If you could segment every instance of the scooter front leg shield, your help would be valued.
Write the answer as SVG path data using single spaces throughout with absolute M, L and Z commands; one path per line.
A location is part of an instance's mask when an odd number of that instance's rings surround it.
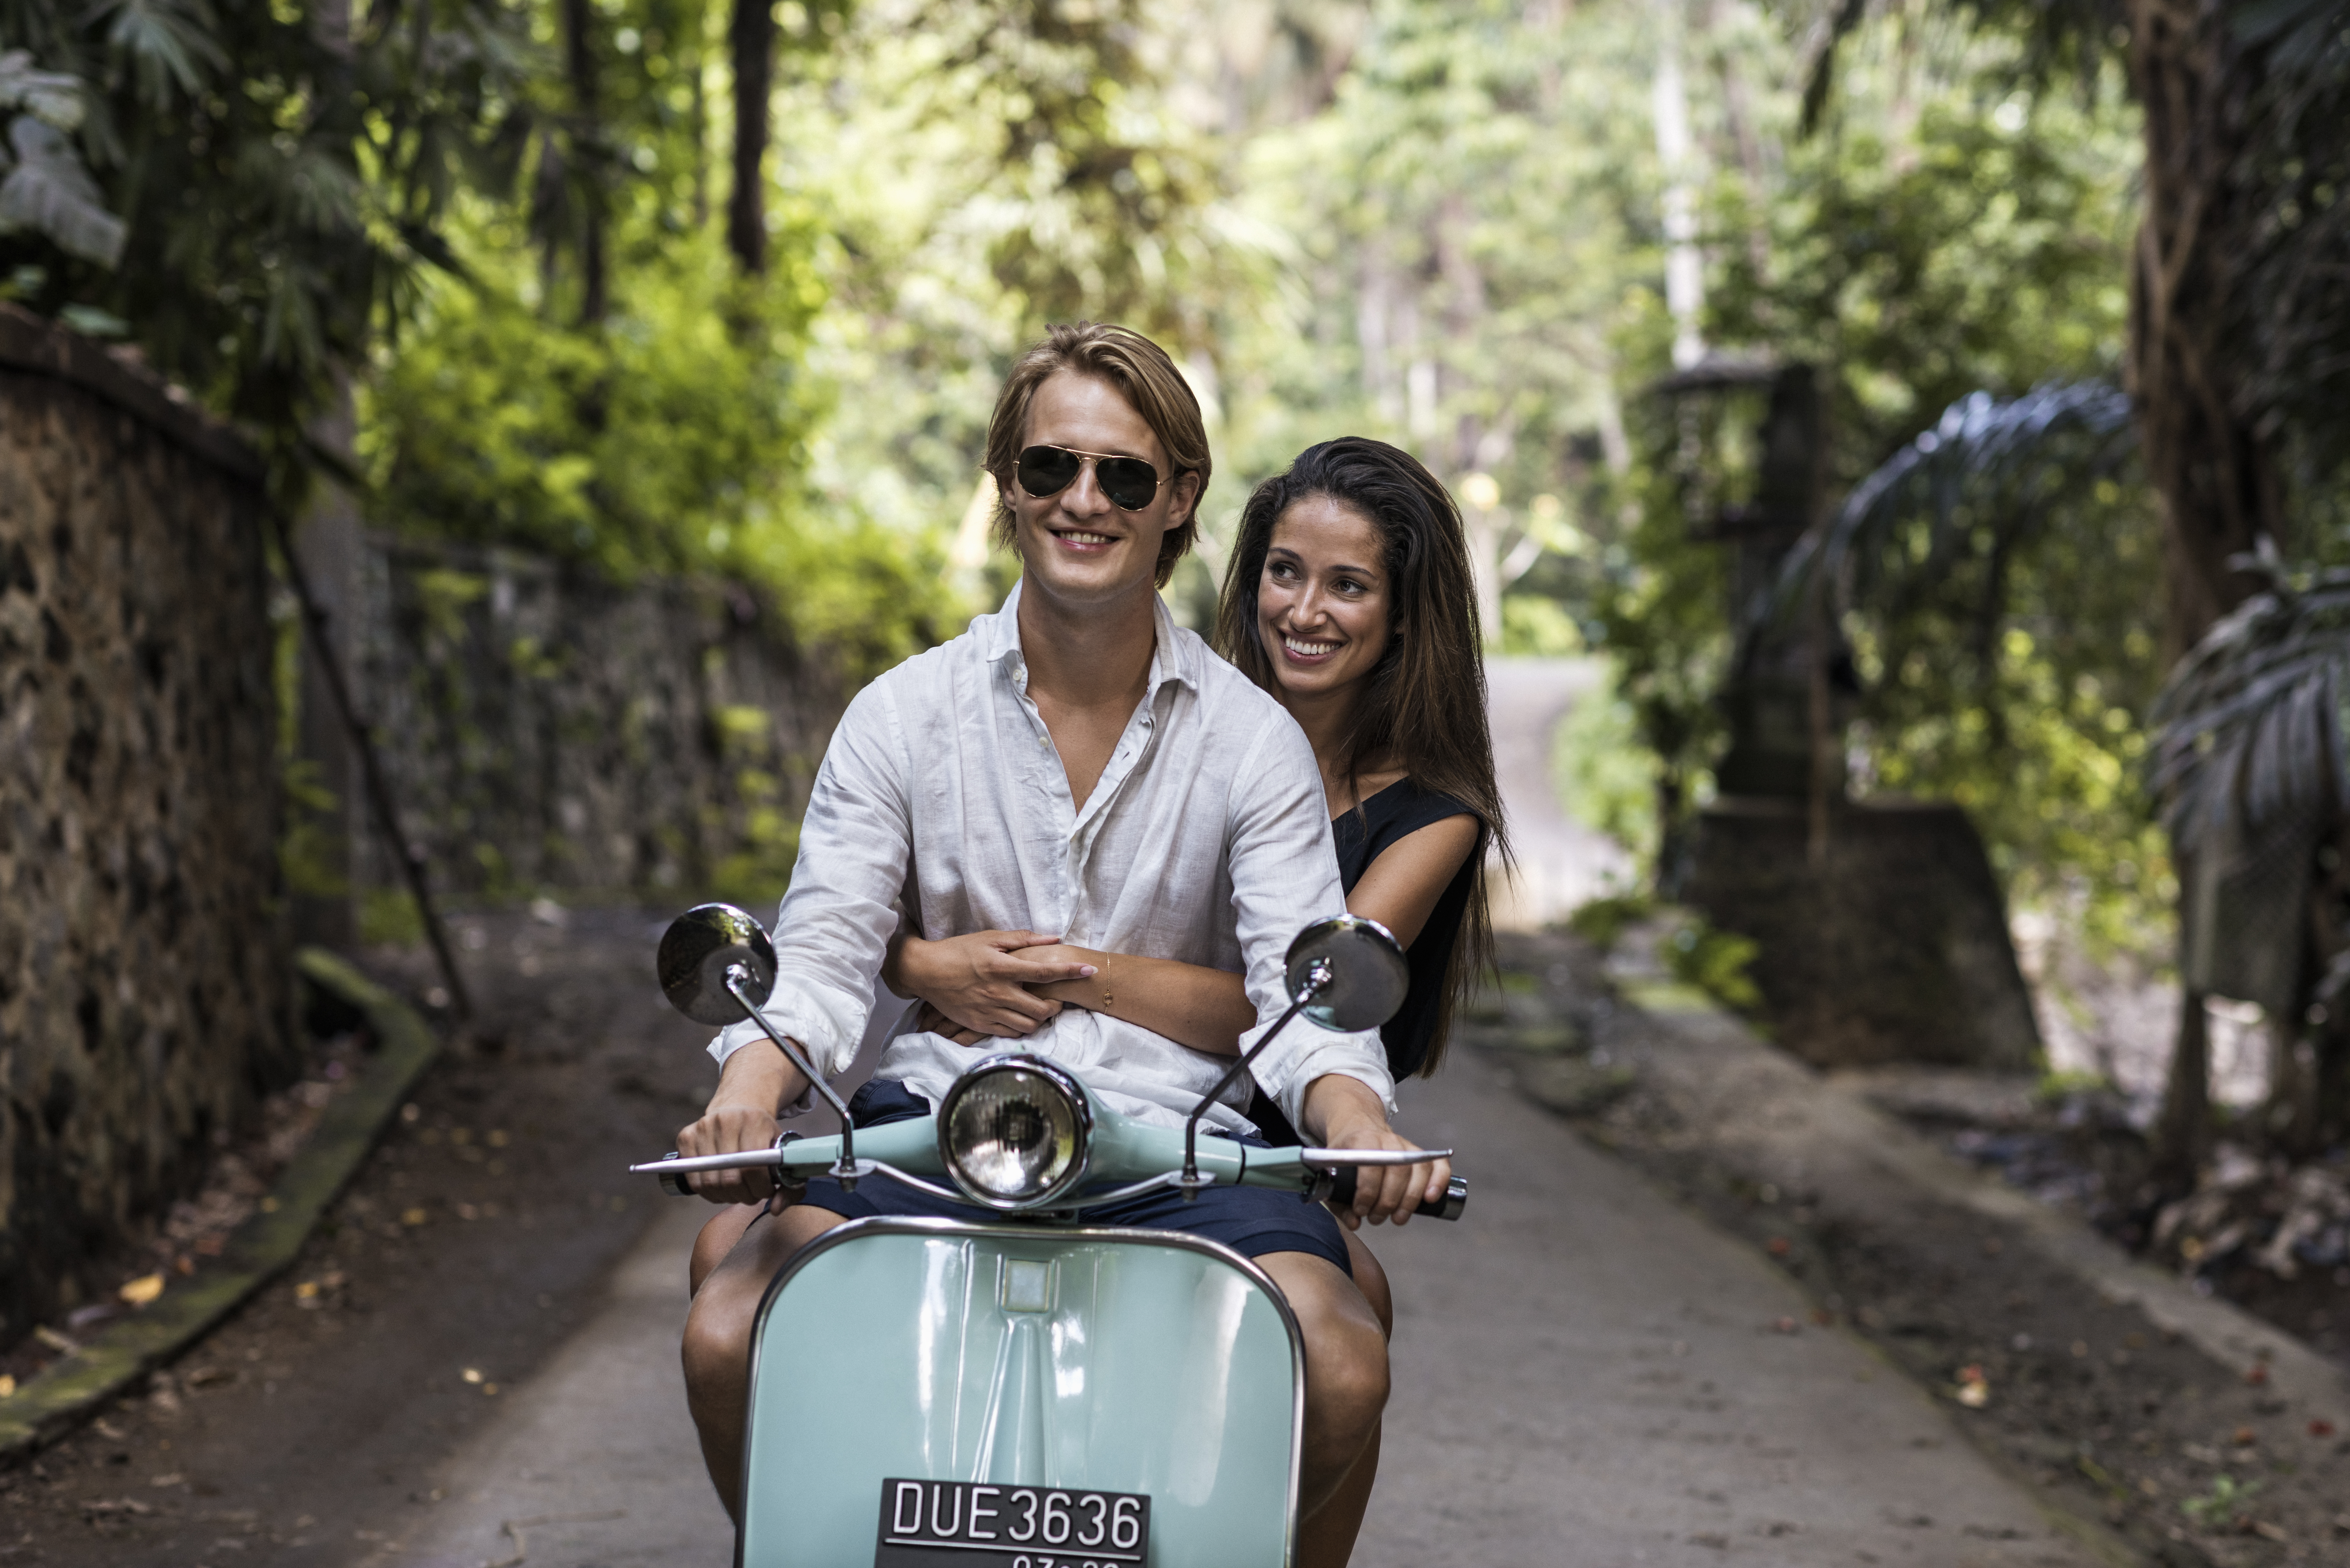
M 1303 1349 L 1295 1319 L 1266 1275 L 1235 1251 L 1200 1238 L 1157 1231 L 968 1225 L 947 1220 L 876 1219 L 844 1225 L 810 1246 L 769 1290 L 755 1334 L 737 1564 L 754 1568 L 1281 1568 L 1291 1561 L 1303 1410 Z M 972 1483 L 960 1495 L 992 1511 L 956 1522 L 953 1546 L 893 1544 L 889 1482 L 904 1501 L 904 1481 Z M 1147 1538 L 1128 1550 L 1099 1535 L 1089 1547 L 1087 1496 L 1148 1497 Z M 937 1503 L 953 1503 L 957 1489 L 940 1488 Z M 937 1534 L 943 1514 L 914 1533 Z

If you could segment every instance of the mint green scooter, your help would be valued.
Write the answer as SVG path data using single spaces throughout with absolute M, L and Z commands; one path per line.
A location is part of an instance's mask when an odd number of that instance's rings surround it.
M 1290 1010 L 1196 1106 L 1182 1130 L 1139 1124 L 1109 1109 L 1063 1065 L 1026 1053 L 988 1056 L 955 1081 L 932 1116 L 854 1130 L 846 1106 L 789 1040 L 767 1032 L 841 1117 L 837 1137 L 783 1137 L 770 1148 L 635 1165 L 676 1193 L 689 1172 L 762 1165 L 786 1185 L 821 1172 L 843 1183 L 889 1179 L 1001 1214 L 1001 1222 L 884 1218 L 847 1222 L 803 1250 L 768 1288 L 754 1332 L 737 1568 L 1285 1568 L 1294 1553 L 1305 1359 L 1296 1322 L 1269 1276 L 1221 1243 L 1170 1231 L 1086 1226 L 1084 1210 L 1169 1187 L 1189 1193 L 1229 1183 L 1294 1189 L 1303 1201 L 1351 1199 L 1357 1167 L 1418 1162 L 1451 1152 L 1257 1147 L 1198 1134 L 1201 1116 L 1298 1014 L 1333 1031 L 1376 1028 L 1401 1003 L 1409 975 L 1400 948 L 1378 923 L 1346 914 L 1308 926 L 1285 955 Z M 689 1018 L 715 1026 L 760 1017 L 776 971 L 767 932 L 743 911 L 715 903 L 691 909 L 670 927 L 658 955 L 663 993 Z M 1467 1195 L 1460 1179 L 1422 1214 L 1457 1219 Z

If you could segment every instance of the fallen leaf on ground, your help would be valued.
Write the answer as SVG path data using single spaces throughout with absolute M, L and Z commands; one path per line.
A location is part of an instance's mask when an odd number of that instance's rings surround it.
M 2335 1428 L 2332 1422 L 2320 1418 L 2314 1418 L 2308 1424 L 2308 1433 L 2314 1438 L 2325 1438 L 2334 1435 Z
M 12 1375 L 0 1374 L 0 1398 L 7 1398 L 15 1394 L 17 1382 Z
M 1775 1236 L 1769 1239 L 1765 1248 L 1771 1255 L 1781 1257 L 1786 1256 L 1791 1250 L 1792 1243 L 1785 1236 Z
M 217 1366 L 204 1366 L 190 1369 L 182 1380 L 188 1388 L 200 1388 L 234 1380 L 237 1374 L 233 1369 Z
M 426 1223 L 428 1219 L 427 1210 L 421 1207 L 413 1207 L 403 1211 L 400 1217 L 402 1224 L 412 1227 L 421 1226 Z
M 2265 1363 L 2257 1363 L 2245 1373 L 2245 1383 L 2254 1386 L 2265 1385 L 2269 1378 L 2269 1368 Z
M 2281 1527 L 2266 1521 L 2251 1520 L 2247 1524 L 2248 1532 L 2276 1542 L 2286 1542 L 2289 1538 L 2286 1532 Z
M 1960 1370 L 1953 1397 L 1965 1407 L 1979 1409 L 1985 1407 L 1990 1400 L 1990 1386 L 1987 1377 L 1980 1366 L 1970 1365 Z
M 152 1507 L 136 1499 L 125 1498 L 119 1500 L 93 1501 L 83 1505 L 85 1517 L 95 1519 L 124 1514 L 145 1516 L 154 1512 Z
M 2257 1443 L 2257 1434 L 2252 1428 L 2247 1426 L 2237 1428 L 2232 1436 L 2232 1440 L 2237 1446 L 2248 1447 Z

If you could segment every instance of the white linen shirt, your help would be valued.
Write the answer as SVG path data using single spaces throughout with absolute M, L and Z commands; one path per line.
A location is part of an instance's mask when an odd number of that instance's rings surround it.
M 1284 710 L 1155 604 L 1156 644 L 1146 691 L 1082 810 L 1027 685 L 1015 588 L 996 615 L 977 617 L 965 635 L 907 660 L 858 692 L 831 738 L 803 822 L 797 859 L 775 933 L 778 974 L 764 1015 L 830 1076 L 851 1065 L 865 1031 L 886 946 L 908 909 L 912 929 L 935 939 L 1000 928 L 1053 932 L 1076 946 L 1241 971 L 1260 1021 L 1242 1040 L 1246 1050 L 1286 1007 L 1283 956 L 1302 927 L 1345 909 L 1322 784 L 1308 742 Z M 936 1103 L 966 1066 L 996 1051 L 1030 1050 L 1071 1066 L 1110 1107 L 1147 1122 L 1178 1126 L 1231 1063 L 1107 1015 L 1068 1005 L 1027 1037 L 962 1047 L 936 1033 L 908 1033 L 889 1042 L 875 1072 Z M 1253 1066 L 1253 1078 L 1299 1127 L 1305 1087 L 1326 1073 L 1361 1080 L 1393 1111 L 1393 1084 L 1377 1032 L 1330 1033 L 1300 1017 Z M 1247 1131 L 1248 1074 L 1202 1119 L 1227 1131 Z M 726 1029 L 710 1046 L 717 1060 L 764 1036 L 748 1020 Z

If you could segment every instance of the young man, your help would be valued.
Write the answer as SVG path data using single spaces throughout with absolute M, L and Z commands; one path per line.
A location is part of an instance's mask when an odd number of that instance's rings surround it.
M 799 857 L 775 934 L 779 973 L 766 1016 L 828 1074 L 848 1067 L 862 1035 L 874 977 L 902 917 L 926 936 L 1038 931 L 1105 951 L 1243 970 L 1263 1030 L 1284 1009 L 1282 957 L 1297 929 L 1344 907 L 1320 780 L 1307 741 L 1280 707 L 1169 618 L 1156 592 L 1189 545 L 1211 462 L 1195 399 L 1163 350 L 1125 328 L 1088 325 L 1055 328 L 1014 366 L 991 424 L 988 456 L 1024 576 L 1002 611 L 877 680 L 854 700 L 829 744 L 803 825 Z M 1318 1514 L 1370 1450 L 1388 1386 L 1384 1334 L 1349 1272 L 1336 1221 L 1292 1196 L 1245 1188 L 1138 1200 L 1104 1222 L 1160 1226 L 1211 1236 L 1253 1256 L 1285 1293 L 1308 1345 L 1301 1544 L 1315 1545 Z M 797 1249 L 850 1217 L 940 1210 L 932 1199 L 878 1179 L 847 1194 L 825 1179 L 773 1219 L 714 1220 L 705 1233 L 683 1351 L 690 1397 L 713 1483 L 735 1513 L 750 1329 L 766 1284 Z M 1388 1124 L 1393 1089 L 1378 1035 L 1288 1030 L 1256 1064 L 1254 1077 L 1315 1145 L 1410 1149 Z M 1228 1065 L 1105 1012 L 1070 1008 L 1052 1014 L 1021 1046 L 1066 1063 L 1118 1111 L 1177 1126 Z M 704 1116 L 679 1135 L 687 1155 L 766 1147 L 806 1083 L 748 1023 L 713 1043 L 723 1074 Z M 891 1042 L 862 1101 L 920 1114 L 989 1048 L 917 1033 Z M 1366 1173 L 1356 1217 L 1385 1220 L 1444 1190 L 1441 1161 Z M 767 1197 L 764 1173 L 704 1177 L 702 1196 L 738 1205 Z M 1245 1080 L 1209 1117 L 1223 1130 L 1247 1131 Z M 1350 1538 L 1360 1503 L 1331 1509 L 1320 1532 Z M 1300 1555 L 1343 1562 L 1347 1540 Z M 1016 954 L 1002 953 L 998 975 L 1024 978 Z M 1067 977 L 1040 963 L 1031 979 Z

